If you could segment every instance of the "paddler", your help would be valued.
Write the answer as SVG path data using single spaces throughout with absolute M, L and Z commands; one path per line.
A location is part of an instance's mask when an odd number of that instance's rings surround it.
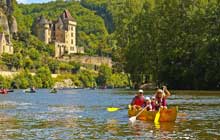
M 131 104 L 133 108 L 134 109 L 138 110 L 143 107 L 145 106 L 145 98 L 143 94 L 143 90 L 141 89 L 139 90 L 138 91 L 138 92 L 134 98 L 132 100 Z
M 159 108 L 163 109 L 167 109 L 167 102 L 166 101 L 167 97 L 169 97 L 171 95 L 169 91 L 168 91 L 166 86 L 163 86 L 163 90 L 161 89 L 157 89 L 155 95 L 155 104 L 156 102 L 155 109 L 158 110 L 159 110 Z

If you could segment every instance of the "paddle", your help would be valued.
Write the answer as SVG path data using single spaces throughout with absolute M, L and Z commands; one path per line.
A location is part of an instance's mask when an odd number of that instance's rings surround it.
M 130 104 L 128 107 L 121 107 L 123 108 L 117 107 L 109 107 L 105 109 L 109 112 L 113 112 L 124 109 L 130 108 Z
M 154 121 L 154 123 L 158 123 L 159 122 L 160 114 L 160 108 L 156 114 Z
M 108 106 L 107 111 L 112 112 L 117 111 L 121 108 L 115 107 L 109 107 Z
M 129 117 L 129 122 L 130 120 L 132 124 L 133 123 L 135 122 L 137 117 L 147 108 L 147 106 L 143 108 L 137 115 L 130 118 Z

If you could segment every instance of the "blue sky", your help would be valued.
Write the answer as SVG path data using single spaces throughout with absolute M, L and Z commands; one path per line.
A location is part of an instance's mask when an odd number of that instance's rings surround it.
M 45 3 L 50 1 L 54 1 L 52 0 L 17 0 L 18 3 L 28 4 L 33 3 Z

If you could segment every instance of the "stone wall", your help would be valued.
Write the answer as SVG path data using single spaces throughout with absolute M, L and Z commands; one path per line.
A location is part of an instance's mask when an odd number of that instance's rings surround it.
M 61 58 L 58 59 L 61 61 L 66 61 L 64 62 L 73 61 L 79 62 L 83 64 L 89 64 L 99 66 L 102 64 L 105 64 L 109 66 L 110 67 L 112 67 L 112 62 L 111 58 L 105 57 L 100 57 L 90 56 L 80 55 L 77 55 L 73 56 L 65 56 Z
M 0 69 L 0 75 L 4 77 L 8 77 L 12 78 L 18 74 L 20 73 L 18 72 L 5 71 L 1 71 Z M 52 78 L 56 78 L 58 75 L 59 74 L 51 74 Z M 36 75 L 34 74 L 36 73 L 31 73 L 32 76 Z

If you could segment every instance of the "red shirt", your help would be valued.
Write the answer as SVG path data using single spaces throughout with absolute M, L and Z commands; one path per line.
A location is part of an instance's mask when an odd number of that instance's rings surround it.
M 144 96 L 135 96 L 133 99 L 131 104 L 133 105 L 137 105 L 142 107 L 143 106 L 145 105 L 145 100 Z

